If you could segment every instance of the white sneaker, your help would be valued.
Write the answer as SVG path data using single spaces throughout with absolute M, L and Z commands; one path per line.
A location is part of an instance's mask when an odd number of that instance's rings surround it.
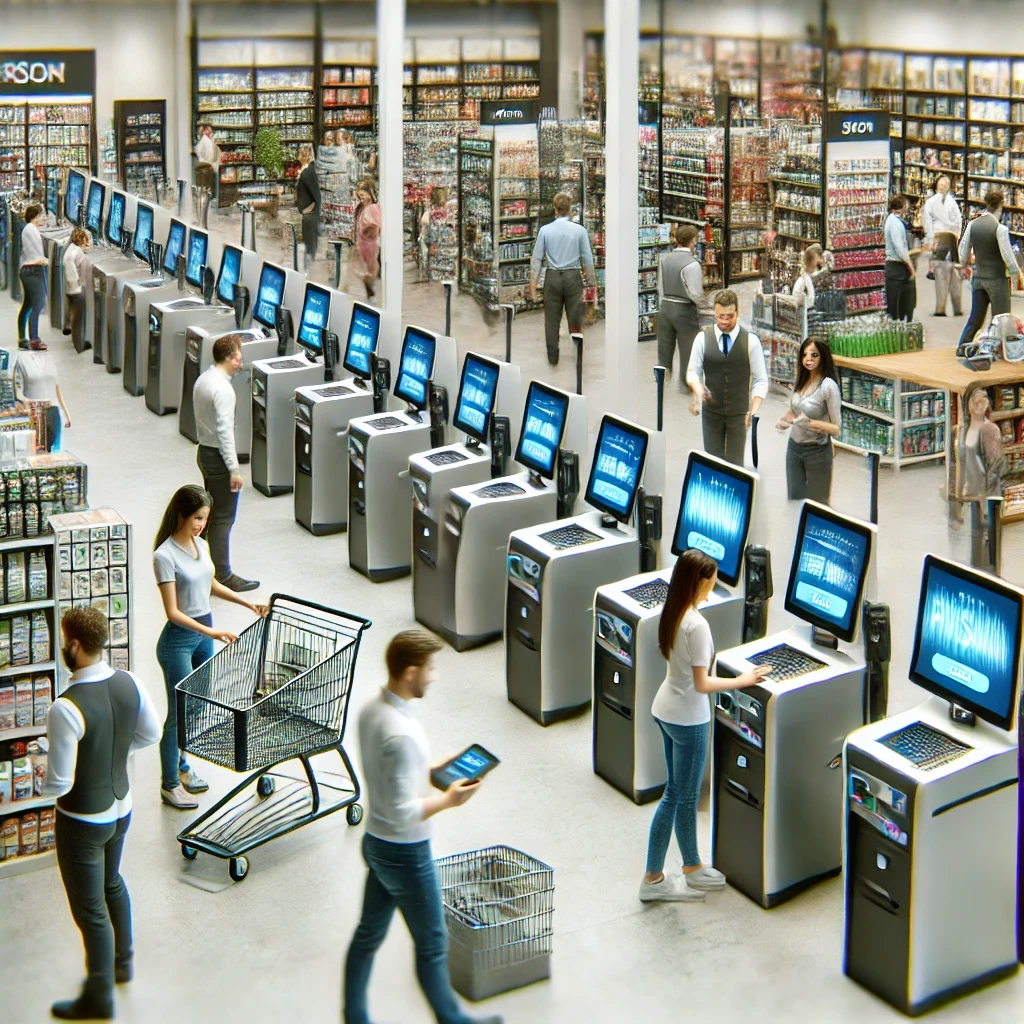
M 644 903 L 653 902 L 691 902 L 702 901 L 705 897 L 705 893 L 689 889 L 681 883 L 677 877 L 664 875 L 663 879 L 656 883 L 650 883 L 645 880 L 641 882 L 639 893 L 639 900 Z
M 689 889 L 700 891 L 711 891 L 724 889 L 726 885 L 726 879 L 724 874 L 709 866 L 705 865 L 695 871 L 688 873 L 684 872 L 682 877 Z
M 164 803 L 176 809 L 183 810 L 193 810 L 198 808 L 199 804 L 195 798 L 187 793 L 183 786 L 180 785 L 171 790 L 161 787 L 161 798 Z

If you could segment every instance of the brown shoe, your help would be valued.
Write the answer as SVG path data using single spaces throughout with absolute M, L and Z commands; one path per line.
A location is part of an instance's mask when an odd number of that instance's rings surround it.
M 187 792 L 181 784 L 171 790 L 161 787 L 161 800 L 167 805 L 173 808 L 181 810 L 193 810 L 198 809 L 199 804 L 197 800 Z

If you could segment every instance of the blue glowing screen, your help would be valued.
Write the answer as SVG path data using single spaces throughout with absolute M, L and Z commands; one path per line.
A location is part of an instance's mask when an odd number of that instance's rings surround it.
M 223 249 L 220 270 L 218 277 L 217 292 L 218 298 L 225 303 L 231 303 L 234 298 L 235 285 L 239 282 L 241 269 L 241 250 L 231 245 L 225 245 Z
M 140 202 L 137 206 L 135 231 L 133 241 L 133 250 L 138 259 L 149 260 L 149 244 L 153 236 L 154 216 L 152 208 Z
M 644 464 L 648 439 L 646 431 L 606 417 L 601 424 L 585 500 L 591 505 L 624 522 L 631 513 Z
M 86 227 L 95 236 L 100 230 L 105 191 L 105 185 L 93 180 L 90 184 L 87 206 Z
M 264 263 L 261 273 L 253 316 L 257 321 L 269 328 L 274 328 L 276 324 L 276 312 L 282 301 L 285 281 L 285 272 L 269 263 Z
M 166 248 L 164 253 L 163 270 L 169 274 L 176 274 L 177 259 L 183 249 L 185 240 L 185 225 L 179 221 L 172 220 Z
M 357 303 L 353 305 L 350 327 L 343 361 L 343 365 L 346 370 L 363 379 L 370 379 L 370 354 L 376 350 L 380 326 L 380 312 Z
M 534 381 L 529 387 L 522 431 L 514 460 L 548 479 L 553 477 L 555 457 L 564 431 L 569 402 L 568 396 L 546 388 Z
M 77 223 L 79 219 L 81 206 L 84 198 L 85 178 L 79 171 L 70 170 L 68 178 L 65 199 L 65 215 L 70 222 Z
M 486 442 L 489 420 L 494 408 L 499 372 L 498 365 L 470 354 L 465 359 L 460 390 L 453 423 L 455 428 L 478 440 Z
M 107 238 L 110 243 L 117 246 L 121 244 L 121 236 L 124 219 L 126 200 L 122 193 L 114 192 L 111 197 L 107 221 Z
M 192 229 L 189 235 L 189 242 L 186 266 L 186 281 L 194 287 L 201 287 L 202 283 L 201 273 L 207 262 L 208 236 L 203 232 Z
M 307 283 L 297 341 L 306 349 L 316 353 L 322 351 L 321 332 L 323 328 L 327 327 L 330 314 L 330 294 L 326 289 Z
M 434 337 L 413 327 L 407 327 L 403 345 L 397 383 L 393 394 L 421 410 L 426 407 L 426 382 L 431 376 L 434 360 L 436 341 Z

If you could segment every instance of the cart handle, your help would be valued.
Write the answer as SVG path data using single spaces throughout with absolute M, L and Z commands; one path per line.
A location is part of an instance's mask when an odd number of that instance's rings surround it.
M 332 615 L 342 615 L 362 624 L 361 629 L 371 628 L 372 620 L 343 610 L 330 607 L 304 599 L 281 593 L 273 593 L 267 606 L 272 610 L 276 601 L 282 600 L 317 610 Z

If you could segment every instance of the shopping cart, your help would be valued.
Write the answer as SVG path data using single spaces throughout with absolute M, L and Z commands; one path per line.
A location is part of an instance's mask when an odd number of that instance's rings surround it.
M 229 861 L 229 875 L 238 882 L 248 874 L 247 851 L 345 807 L 348 824 L 355 825 L 362 819 L 357 776 L 342 743 L 353 674 L 363 631 L 371 625 L 370 620 L 278 593 L 270 599 L 269 613 L 176 686 L 178 746 L 191 754 L 238 772 L 254 773 L 177 835 L 184 858 L 194 860 L 200 850 Z M 332 755 L 341 759 L 340 772 Z
M 520 851 L 502 845 L 437 860 L 444 910 L 450 938 L 449 969 L 453 987 L 468 999 L 479 1000 L 550 977 L 554 885 L 552 868 Z

